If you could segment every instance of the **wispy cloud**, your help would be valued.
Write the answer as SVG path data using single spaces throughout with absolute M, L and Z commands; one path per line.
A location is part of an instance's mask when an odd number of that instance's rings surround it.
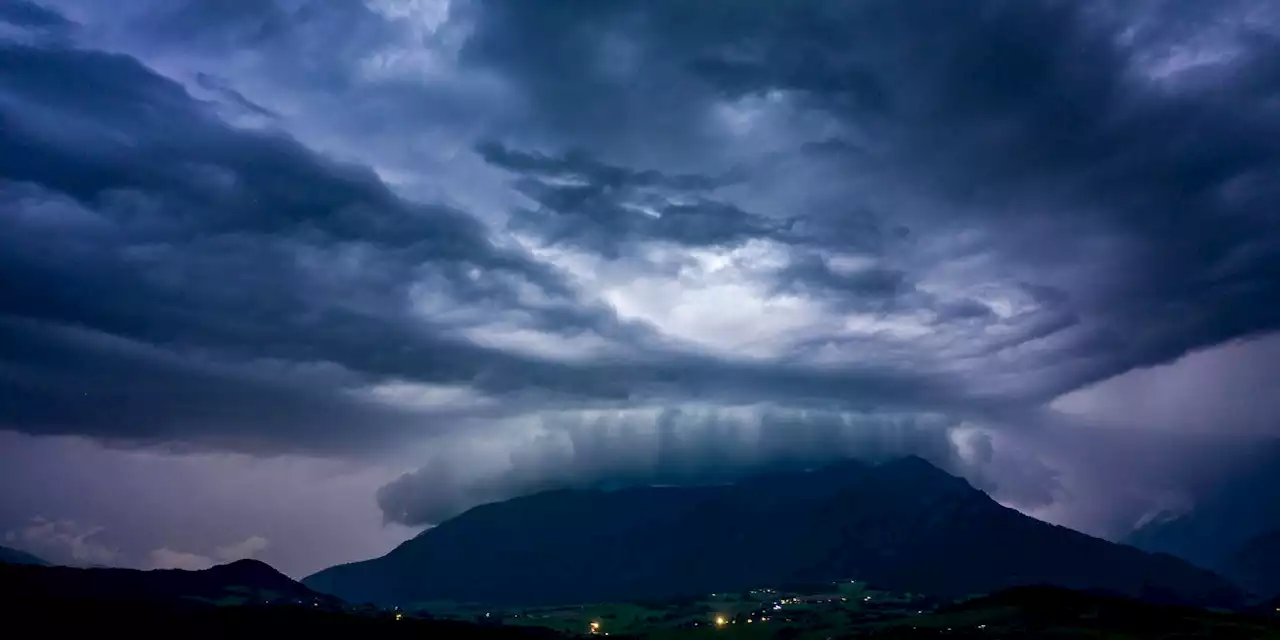
M 112 566 L 122 558 L 118 550 L 100 542 L 97 537 L 105 528 L 98 526 L 81 524 L 71 520 L 53 520 L 40 516 L 35 516 L 25 526 L 6 532 L 4 538 L 7 543 L 29 551 L 52 562 L 70 564 L 76 566 Z

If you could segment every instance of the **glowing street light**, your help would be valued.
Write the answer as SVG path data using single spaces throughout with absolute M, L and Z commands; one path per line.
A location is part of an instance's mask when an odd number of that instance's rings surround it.
M 722 616 L 717 616 L 715 619 L 715 623 L 717 627 L 722 627 L 726 625 L 726 619 Z

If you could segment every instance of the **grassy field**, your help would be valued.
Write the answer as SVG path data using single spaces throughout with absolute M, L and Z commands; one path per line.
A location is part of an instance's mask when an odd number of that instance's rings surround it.
M 717 637 L 770 638 L 789 628 L 846 628 L 855 623 L 922 611 L 919 597 L 870 589 L 860 582 L 843 581 L 809 588 L 788 590 L 765 588 L 745 592 L 708 594 L 704 597 L 653 603 L 599 603 L 553 607 L 497 608 L 449 602 L 421 603 L 413 610 L 439 618 L 528 626 L 539 626 L 570 634 L 657 638 L 703 637 L 713 633 Z
M 656 603 L 602 603 L 565 606 L 498 609 L 448 602 L 424 603 L 415 610 L 440 618 L 548 628 L 567 635 L 647 638 L 656 640 L 743 639 L 817 640 L 835 637 L 902 638 L 940 637 L 959 638 L 1280 638 L 1280 620 L 1188 608 L 1166 607 L 1050 589 L 1019 590 L 958 603 L 936 603 L 916 595 L 877 590 L 859 582 L 844 581 L 805 588 L 779 589 L 764 588 L 741 593 L 720 593 L 676 601 Z

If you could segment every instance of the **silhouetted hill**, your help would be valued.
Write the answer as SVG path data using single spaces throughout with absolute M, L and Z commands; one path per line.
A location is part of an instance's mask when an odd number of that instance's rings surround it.
M 51 564 L 34 555 L 18 550 L 6 547 L 0 546 L 0 564 L 30 565 L 43 566 Z
M 1266 597 L 1280 597 L 1280 529 L 1257 536 L 1246 542 L 1228 562 L 1224 570 L 1226 575 L 1253 593 Z
M 1000 505 L 962 480 L 914 457 L 875 467 L 848 462 L 810 472 L 772 473 L 727 486 L 555 491 L 477 507 L 417 536 L 381 558 L 330 568 L 303 580 L 309 587 L 357 602 L 405 603 L 440 600 L 519 604 L 638 600 L 855 577 L 887 589 L 953 597 L 992 592 L 1017 585 L 1050 584 L 1083 589 L 1101 589 L 1145 598 L 1234 605 L 1240 593 L 1222 578 L 1172 557 L 1149 554 L 1036 520 Z
M 172 602 L 179 601 L 233 602 L 238 603 L 276 601 L 334 604 L 336 599 L 313 591 L 282 574 L 266 564 L 255 560 L 241 560 L 200 571 L 175 570 L 156 570 L 148 571 L 114 568 L 83 569 L 79 568 L 21 565 L 0 565 L 0 585 L 10 592 L 20 592 L 33 597 L 112 601 Z

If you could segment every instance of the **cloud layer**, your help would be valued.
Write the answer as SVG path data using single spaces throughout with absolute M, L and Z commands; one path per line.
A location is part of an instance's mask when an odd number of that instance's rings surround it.
M 1192 426 L 1161 416 L 1128 421 L 1104 390 L 1159 364 L 1197 371 L 1193 353 L 1276 331 L 1280 296 L 1280 22 L 1269 2 L 970 2 L 652 2 L 392 1 L 135 2 L 121 11 L 83 0 L 8 3 L 0 21 L 0 344 L 0 427 L 34 435 L 79 435 L 117 446 L 355 459 L 389 468 L 416 467 L 376 493 L 387 520 L 428 525 L 477 503 L 564 484 L 718 481 L 770 465 L 806 465 L 841 457 L 924 453 L 1021 509 L 1108 532 L 1175 492 L 1184 474 L 1169 468 L 1127 478 L 1133 491 L 1109 502 L 1087 480 L 1108 475 L 1091 460 L 1098 451 L 1190 451 L 1202 430 L 1274 438 L 1273 406 L 1206 411 Z

